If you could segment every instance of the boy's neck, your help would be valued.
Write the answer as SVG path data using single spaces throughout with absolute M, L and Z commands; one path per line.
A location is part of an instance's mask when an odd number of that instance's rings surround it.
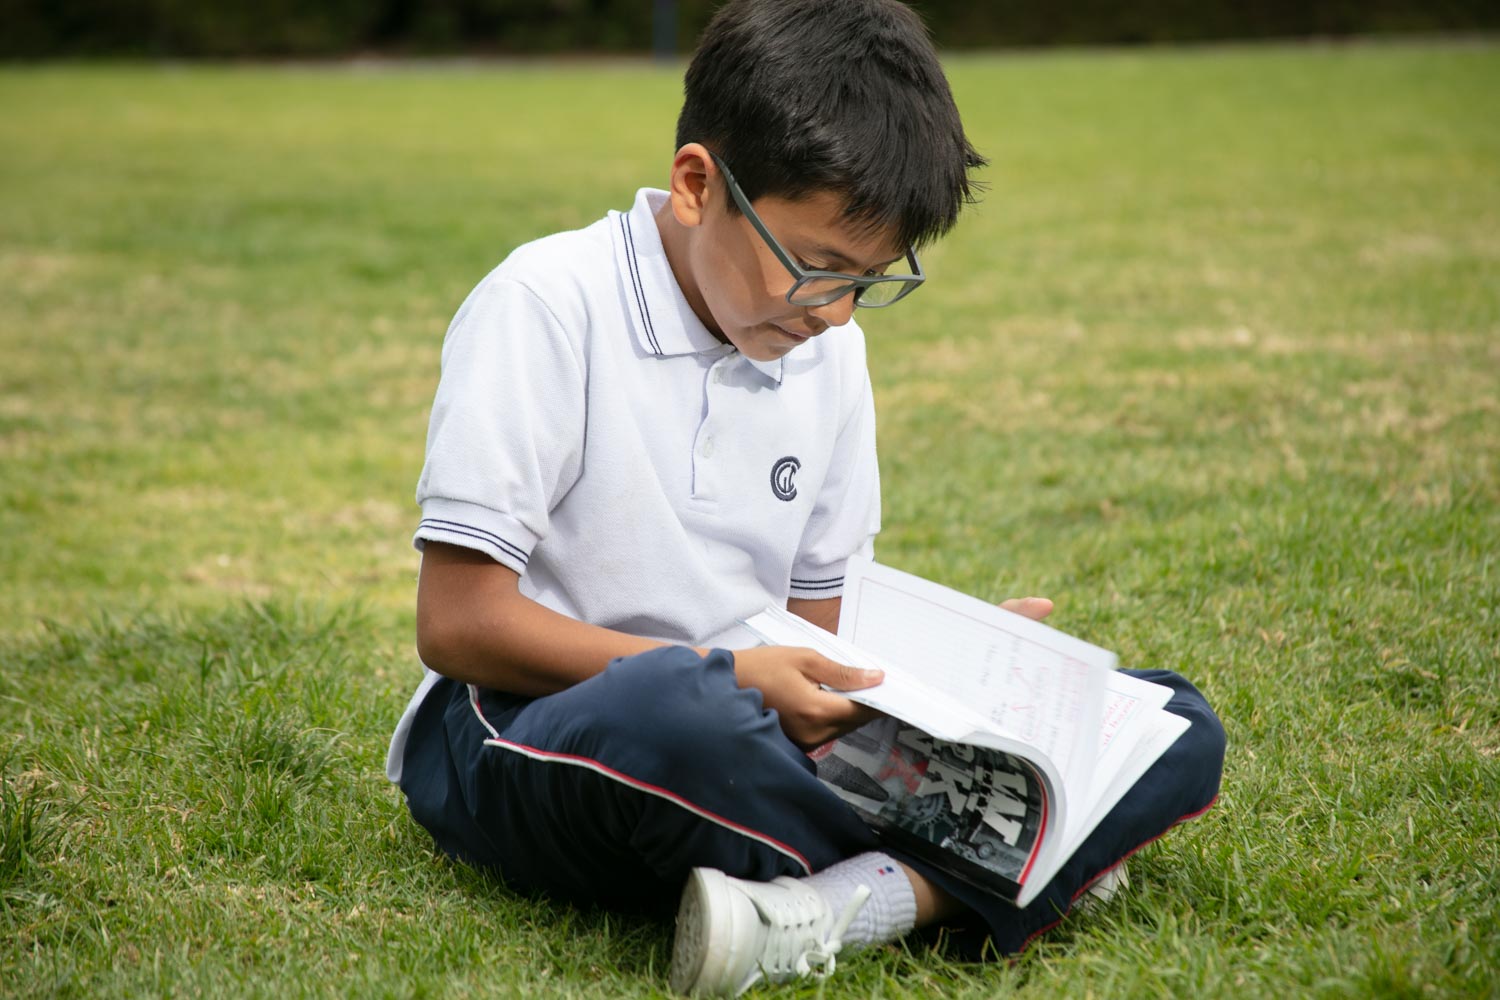
M 674 217 L 670 198 L 656 212 L 654 217 L 663 248 L 674 278 L 694 313 L 707 330 L 722 342 L 729 343 L 712 317 L 692 269 L 688 248 L 691 232 Z

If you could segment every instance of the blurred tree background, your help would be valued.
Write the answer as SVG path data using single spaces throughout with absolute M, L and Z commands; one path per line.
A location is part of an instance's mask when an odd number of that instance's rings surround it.
M 0 57 L 33 58 L 88 56 L 202 57 L 320 57 L 350 55 L 529 54 L 687 51 L 720 0 L 209 0 L 0 0 Z M 1141 0 L 1127 5 L 1110 0 L 1076 0 L 1047 4 L 1002 0 L 915 0 L 941 47 L 950 49 L 1071 44 L 1123 44 L 1480 31 L 1500 29 L 1500 5 L 1491 0 L 1260 0 L 1252 4 L 1190 0 Z

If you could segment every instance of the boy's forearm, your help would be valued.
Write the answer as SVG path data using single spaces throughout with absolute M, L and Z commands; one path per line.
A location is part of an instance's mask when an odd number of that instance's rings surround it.
M 462 682 L 528 696 L 541 696 L 563 690 L 603 670 L 611 660 L 658 647 L 663 643 L 580 622 L 554 611 L 520 594 L 517 574 L 480 553 L 459 547 L 429 542 L 424 551 L 418 589 L 417 644 L 422 661 L 437 672 Z M 841 599 L 790 599 L 788 610 L 829 631 L 837 631 Z
M 528 696 L 539 696 L 563 690 L 603 670 L 610 660 L 657 647 L 662 643 L 579 622 L 545 607 L 519 593 L 516 574 L 479 553 L 433 543 L 425 548 L 418 590 L 417 641 L 419 655 L 430 668 L 459 681 Z
M 792 598 L 787 599 L 787 610 L 801 618 L 832 633 L 837 633 L 841 608 L 841 597 L 820 599 Z
M 494 615 L 477 615 L 453 636 L 453 641 L 435 664 L 425 652 L 422 660 L 440 672 L 463 682 L 527 696 L 540 696 L 559 692 L 603 670 L 612 659 L 653 649 L 662 643 L 578 622 L 522 596 L 516 597 L 516 605 Z

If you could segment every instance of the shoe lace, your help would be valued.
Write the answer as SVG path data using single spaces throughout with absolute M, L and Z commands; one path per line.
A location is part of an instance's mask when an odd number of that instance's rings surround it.
M 799 976 L 812 975 L 821 979 L 831 975 L 836 969 L 836 956 L 842 948 L 842 938 L 871 894 L 869 886 L 859 885 L 825 936 L 820 937 L 816 923 L 825 911 L 820 907 L 811 908 L 788 902 L 778 906 L 771 937 L 765 950 L 764 971 L 768 974 L 793 972 Z

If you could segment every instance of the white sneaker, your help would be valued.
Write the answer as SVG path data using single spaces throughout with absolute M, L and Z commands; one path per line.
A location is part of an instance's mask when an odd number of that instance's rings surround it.
M 679 906 L 669 983 L 674 992 L 699 996 L 737 996 L 761 980 L 776 983 L 807 975 L 825 977 L 834 971 L 842 937 L 870 894 L 870 888 L 860 885 L 836 921 L 818 892 L 797 879 L 782 876 L 769 883 L 734 879 L 715 869 L 697 868 L 690 874 Z
M 1123 861 L 1099 876 L 1084 889 L 1086 898 L 1081 901 L 1087 904 L 1096 900 L 1100 903 L 1107 903 L 1118 892 L 1129 888 L 1130 883 L 1126 869 L 1126 865 Z

